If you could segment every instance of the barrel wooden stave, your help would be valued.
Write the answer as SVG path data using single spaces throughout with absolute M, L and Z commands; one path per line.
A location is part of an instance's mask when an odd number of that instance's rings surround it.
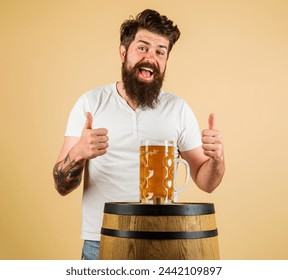
M 216 228 L 216 223 L 214 214 L 206 215 L 184 216 L 136 216 L 126 215 L 106 214 L 105 212 L 103 220 L 102 227 L 106 228 L 126 230 L 137 231 L 175 231 L 176 228 L 178 232 L 179 231 L 198 231 L 209 230 L 212 228 Z
M 193 241 L 185 239 L 179 240 L 163 240 L 135 239 L 119 238 L 106 236 L 102 236 L 100 241 L 105 243 L 105 250 L 100 251 L 100 259 L 111 260 L 177 260 L 215 260 L 219 259 L 219 251 L 217 237 L 194 240 Z
M 159 239 L 147 238 L 125 238 L 112 236 L 101 234 L 100 253 L 99 255 L 100 259 L 115 260 L 134 260 L 138 259 L 147 260 L 164 260 L 168 259 L 181 260 L 200 260 L 219 259 L 218 237 L 216 236 L 201 238 Z M 167 232 L 171 233 L 178 232 L 204 232 L 213 230 L 217 230 L 216 226 L 215 213 L 199 215 L 178 216 L 128 215 L 104 213 L 102 228 L 116 231 L 139 232 L 149 232 L 153 234 L 158 232 L 164 234 Z

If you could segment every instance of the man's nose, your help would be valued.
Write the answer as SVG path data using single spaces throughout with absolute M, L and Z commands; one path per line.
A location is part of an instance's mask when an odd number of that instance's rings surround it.
M 156 55 L 155 51 L 154 51 L 150 49 L 151 50 L 148 50 L 145 54 L 145 60 L 148 61 L 152 61 L 150 62 L 154 61 L 155 63 L 156 59 Z

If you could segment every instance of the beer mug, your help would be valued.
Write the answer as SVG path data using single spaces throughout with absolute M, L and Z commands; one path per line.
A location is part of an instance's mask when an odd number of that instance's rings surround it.
M 177 157 L 178 152 L 173 141 L 167 140 L 142 140 L 140 148 L 140 202 L 150 204 L 165 204 L 174 202 L 174 197 L 184 190 L 187 186 L 190 175 L 190 171 L 188 163 L 184 160 Z M 176 187 L 177 169 L 178 163 L 183 163 L 186 168 L 186 176 L 184 184 L 180 187 Z

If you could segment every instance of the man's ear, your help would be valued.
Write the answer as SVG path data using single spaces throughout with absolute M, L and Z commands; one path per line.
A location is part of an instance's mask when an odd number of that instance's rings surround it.
M 120 57 L 122 64 L 125 60 L 126 52 L 126 49 L 124 45 L 120 45 L 119 50 Z

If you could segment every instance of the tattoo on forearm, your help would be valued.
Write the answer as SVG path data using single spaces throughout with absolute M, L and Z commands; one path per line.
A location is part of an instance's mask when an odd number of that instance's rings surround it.
M 85 165 L 85 161 L 81 162 L 75 162 L 75 160 L 70 161 L 70 155 L 68 154 L 64 159 L 64 160 L 58 163 L 54 166 L 53 173 L 56 188 L 61 195 L 65 195 L 69 193 L 77 187 L 78 187 L 81 181 L 82 177 L 82 172 Z

